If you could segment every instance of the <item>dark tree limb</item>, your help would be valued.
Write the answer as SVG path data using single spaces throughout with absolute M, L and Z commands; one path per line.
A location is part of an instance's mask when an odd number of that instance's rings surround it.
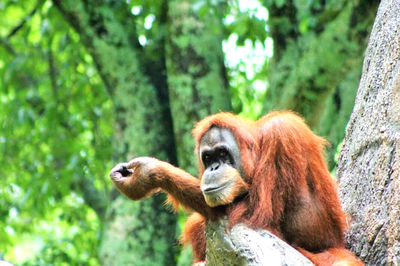
M 29 14 L 23 18 L 19 24 L 12 29 L 11 30 L 7 35 L 6 38 L 9 39 L 17 33 L 33 16 L 37 11 L 43 5 L 45 1 L 42 1 L 38 0 L 35 6 Z
M 0 45 L 2 45 L 5 49 L 6 51 L 15 56 L 17 53 L 8 40 L 9 39 L 4 38 L 0 38 Z

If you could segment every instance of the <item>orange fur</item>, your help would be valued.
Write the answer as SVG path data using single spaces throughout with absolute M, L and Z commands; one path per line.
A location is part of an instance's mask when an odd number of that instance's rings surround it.
M 300 251 L 318 265 L 363 265 L 351 252 L 344 249 L 344 234 L 346 227 L 346 217 L 341 208 L 336 189 L 336 184 L 330 175 L 323 157 L 324 147 L 328 144 L 324 139 L 314 134 L 301 117 L 291 112 L 273 112 L 253 123 L 246 121 L 237 122 L 237 117 L 231 114 L 223 113 L 211 116 L 201 121 L 193 131 L 196 142 L 196 150 L 198 154 L 199 144 L 202 136 L 213 126 L 230 129 L 234 134 L 242 153 L 241 158 L 245 172 L 245 179 L 249 184 L 249 195 L 233 205 L 228 206 L 226 211 L 229 216 L 231 226 L 243 221 L 251 227 L 267 229 L 293 246 L 298 247 Z M 205 171 L 200 166 L 200 172 Z
M 331 248 L 322 252 L 314 254 L 303 249 L 298 249 L 302 254 L 313 262 L 317 266 L 360 266 L 365 265 L 361 261 L 354 256 L 351 252 L 343 248 Z
M 323 157 L 324 148 L 327 143 L 324 139 L 314 134 L 301 117 L 291 112 L 273 112 L 255 122 L 245 121 L 230 113 L 221 113 L 207 117 L 198 123 L 193 131 L 196 144 L 196 153 L 200 162 L 199 145 L 204 134 L 213 127 L 225 128 L 233 133 L 240 151 L 241 171 L 236 169 L 221 178 L 234 179 L 236 184 L 226 197 L 226 205 L 211 208 L 205 200 L 200 187 L 200 180 L 178 168 L 154 158 L 141 157 L 124 164 L 117 165 L 112 171 L 110 175 L 117 187 L 130 198 L 136 200 L 149 196 L 159 189 L 169 194 L 169 200 L 177 207 L 179 203 L 184 207 L 194 211 L 187 221 L 183 234 L 182 242 L 192 245 L 196 262 L 205 261 L 206 242 L 204 232 L 207 220 L 214 220 L 225 214 L 229 217 L 229 227 L 242 222 L 254 228 L 262 228 L 268 230 L 296 248 L 317 265 L 363 265 L 353 254 L 344 248 L 344 234 L 346 227 L 346 216 L 341 208 L 336 190 L 336 184 L 330 175 Z M 200 176 L 204 173 L 203 165 L 199 162 Z M 122 170 L 126 166 L 130 171 Z

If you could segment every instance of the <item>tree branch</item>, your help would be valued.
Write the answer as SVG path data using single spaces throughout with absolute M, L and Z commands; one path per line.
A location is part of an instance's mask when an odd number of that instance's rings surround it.
M 15 50 L 9 42 L 8 39 L 4 38 L 0 38 L 0 43 L 5 49 L 7 51 L 11 54 L 15 56 L 17 54 Z
M 59 103 L 58 102 L 58 94 L 57 90 L 58 88 L 56 80 L 57 80 L 57 73 L 52 50 L 51 46 L 52 42 L 52 36 L 49 41 L 48 48 L 48 53 L 49 75 L 51 83 L 51 87 L 53 95 L 55 102 Z
M 246 265 L 250 266 L 263 265 L 277 266 L 284 265 L 313 265 L 308 259 L 292 247 L 271 233 L 265 230 L 254 230 L 249 228 L 243 224 L 237 224 L 227 232 L 227 219 L 223 219 L 215 222 L 210 221 L 207 223 L 206 230 L 207 247 L 206 260 L 207 265 Z
M 32 17 L 36 12 L 44 3 L 44 1 L 38 1 L 33 9 L 28 15 L 24 17 L 18 25 L 11 29 L 11 30 L 4 38 L 0 37 L 0 45 L 1 45 L 11 54 L 15 56 L 17 53 L 10 43 L 9 40 L 9 39 L 17 33 Z
M 41 1 L 39 0 L 36 4 L 32 11 L 26 16 L 22 19 L 20 23 L 16 26 L 7 34 L 6 38 L 9 39 L 17 33 L 26 23 L 27 22 L 31 19 L 38 9 L 43 5 L 45 1 Z

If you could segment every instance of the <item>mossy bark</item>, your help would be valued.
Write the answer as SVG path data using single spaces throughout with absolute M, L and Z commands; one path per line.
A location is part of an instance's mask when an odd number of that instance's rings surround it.
M 53 2 L 63 15 L 79 34 L 83 43 L 90 53 L 113 101 L 115 109 L 115 127 L 114 138 L 115 162 L 125 161 L 137 156 L 154 156 L 177 165 L 177 160 L 170 109 L 166 76 L 161 74 L 154 77 L 154 73 L 165 73 L 165 59 L 161 50 L 158 57 L 150 60 L 137 41 L 135 22 L 128 5 L 124 2 L 105 3 L 97 1 L 62 1 L 54 0 Z M 164 196 L 158 195 L 141 202 L 133 202 L 116 193 L 111 199 L 111 203 L 105 223 L 100 252 L 101 263 L 105 265 L 174 265 L 176 252 L 176 215 L 169 211 L 163 206 Z
M 374 19 L 379 1 L 338 1 L 334 2 L 316 1 L 307 5 L 302 1 L 286 1 L 282 6 L 281 1 L 266 1 L 270 16 L 269 20 L 270 30 L 274 43 L 274 56 L 270 65 L 269 76 L 269 86 L 265 103 L 265 113 L 272 110 L 289 109 L 293 110 L 304 116 L 308 124 L 319 134 L 327 138 L 332 145 L 328 150 L 328 160 L 331 168 L 335 166 L 334 157 L 337 148 L 344 136 L 344 130 L 351 113 L 361 72 L 362 60 L 367 38 Z
M 138 43 L 136 22 L 125 2 L 104 3 L 96 1 L 54 1 L 54 3 L 71 25 L 75 28 L 92 57 L 114 103 L 115 111 L 115 125 L 114 138 L 115 161 L 123 161 L 140 155 L 153 156 L 177 165 L 178 161 L 176 150 L 178 150 L 180 166 L 195 174 L 197 165 L 193 152 L 194 143 L 191 134 L 194 124 L 208 114 L 231 109 L 230 98 L 221 48 L 222 35 L 222 12 L 219 7 L 210 5 L 213 10 L 206 8 L 207 3 L 177 0 L 173 1 L 161 1 L 156 19 L 158 30 L 150 48 L 146 48 Z M 157 265 L 174 265 L 177 250 L 176 229 L 176 218 L 163 206 L 164 196 L 158 195 L 137 204 L 127 200 L 114 191 L 111 196 L 111 200 L 100 249 L 101 262 L 106 265 L 112 264 Z M 175 114 L 172 121 L 171 112 Z M 206 12 L 199 12 L 199 8 Z
M 172 0 L 168 2 L 168 16 L 167 69 L 171 108 L 174 115 L 173 120 L 178 152 L 179 165 L 193 174 L 197 174 L 197 160 L 193 154 L 194 144 L 191 131 L 195 123 L 210 114 L 218 112 L 231 110 L 230 97 L 226 75 L 221 44 L 223 39 L 222 22 L 222 15 L 220 11 L 224 8 L 222 3 L 219 11 L 217 6 L 206 7 L 207 3 L 203 1 Z M 198 12 L 203 8 L 205 12 Z
M 173 122 L 179 166 L 194 175 L 198 175 L 198 164 L 194 151 L 194 142 L 191 132 L 196 122 L 213 113 L 231 110 L 231 97 L 229 91 L 221 45 L 223 37 L 222 26 L 222 11 L 225 5 L 221 2 L 218 6 L 213 6 L 203 1 L 171 0 L 168 4 L 168 21 L 166 50 L 168 83 L 170 94 L 171 111 L 174 115 Z M 185 249 L 179 261 L 179 265 L 188 265 L 191 261 L 188 249 Z M 198 12 L 201 8 L 205 12 Z M 179 213 L 184 217 L 184 213 Z

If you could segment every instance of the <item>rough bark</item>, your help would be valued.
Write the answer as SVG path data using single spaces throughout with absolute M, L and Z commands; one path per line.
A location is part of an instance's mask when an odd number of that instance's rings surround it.
M 242 224 L 236 224 L 228 233 L 226 229 L 227 223 L 226 219 L 221 221 L 209 222 L 206 228 L 207 249 L 206 260 L 208 265 L 218 266 L 227 265 L 247 265 L 251 266 L 262 265 L 270 265 L 274 266 L 281 265 L 313 265 L 309 260 L 292 247 L 266 230 L 253 230 Z
M 400 120 L 400 1 L 383 0 L 380 4 L 367 49 L 363 67 L 363 72 L 359 87 L 353 112 L 348 125 L 338 164 L 338 176 L 340 184 L 340 195 L 343 206 L 351 218 L 351 226 L 347 236 L 348 246 L 368 265 L 400 265 Z

